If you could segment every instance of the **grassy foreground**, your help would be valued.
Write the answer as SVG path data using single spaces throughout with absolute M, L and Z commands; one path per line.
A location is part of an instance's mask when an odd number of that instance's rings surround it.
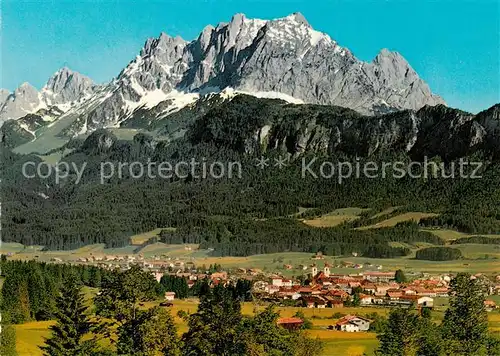
M 378 346 L 378 341 L 374 332 L 349 333 L 327 330 L 328 326 L 334 324 L 337 319 L 332 317 L 334 313 L 366 315 L 375 312 L 381 315 L 387 315 L 390 309 L 370 307 L 323 309 L 314 309 L 287 307 L 276 308 L 282 317 L 290 317 L 300 310 L 313 322 L 313 329 L 308 331 L 309 335 L 321 339 L 324 344 L 324 356 L 360 356 L 364 354 L 371 355 Z M 50 336 L 49 326 L 54 322 L 51 321 L 28 322 L 16 326 L 17 340 L 17 350 L 20 355 L 42 355 L 38 347 L 43 344 L 45 338 Z M 177 300 L 170 309 L 178 329 L 179 334 L 186 332 L 188 327 L 186 322 L 176 315 L 181 309 L 191 314 L 197 310 L 197 300 Z M 500 332 L 500 312 L 488 313 L 490 329 L 496 332 Z M 252 315 L 256 312 L 263 310 L 265 306 L 245 302 L 242 306 L 243 315 Z M 432 317 L 436 321 L 441 321 L 444 315 L 444 310 L 433 311 Z M 158 305 L 159 301 L 145 303 L 144 308 L 148 308 Z

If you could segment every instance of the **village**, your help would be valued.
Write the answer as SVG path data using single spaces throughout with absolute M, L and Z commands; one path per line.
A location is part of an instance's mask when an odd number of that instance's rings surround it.
M 138 308 L 151 310 L 156 307 L 167 310 L 174 318 L 176 326 L 184 331 L 188 326 L 186 318 L 196 312 L 202 296 L 219 286 L 231 286 L 241 306 L 241 315 L 254 316 L 271 306 L 277 313 L 276 324 L 282 328 L 302 332 L 323 343 L 325 355 L 360 355 L 371 352 L 377 348 L 379 343 L 377 338 L 391 313 L 406 309 L 430 318 L 434 323 L 440 323 L 453 298 L 453 282 L 458 273 L 438 271 L 424 271 L 391 265 L 389 260 L 358 257 L 324 255 L 319 252 L 312 254 L 279 254 L 250 259 L 243 258 L 206 256 L 190 246 L 178 245 L 174 248 L 135 253 L 88 248 L 64 255 L 55 252 L 35 251 L 28 253 L 6 253 L 6 260 L 37 260 L 43 263 L 79 266 L 90 281 L 103 278 L 110 271 L 128 271 L 138 268 L 148 274 L 157 282 L 158 291 L 153 298 L 138 303 Z M 495 271 L 482 273 L 478 271 L 469 275 L 481 285 L 490 328 L 496 330 L 500 324 L 500 274 Z M 22 340 L 36 334 L 38 339 L 32 345 L 40 345 L 46 336 L 50 320 L 18 325 Z M 99 294 L 99 289 L 90 283 L 84 289 L 86 298 L 92 298 Z
M 187 261 L 162 255 L 145 258 L 140 255 L 112 255 L 79 257 L 74 264 L 94 265 L 102 268 L 126 270 L 135 264 L 150 272 L 159 283 L 164 274 L 184 278 L 189 288 L 193 287 L 197 281 L 206 280 L 212 286 L 229 283 L 241 279 L 250 280 L 252 297 L 256 301 L 275 304 L 284 307 L 299 307 L 312 309 L 355 307 L 360 310 L 364 307 L 376 308 L 413 307 L 419 310 L 424 308 L 433 309 L 449 297 L 452 274 L 438 274 L 432 275 L 424 273 L 405 276 L 402 271 L 383 271 L 382 265 L 359 265 L 343 262 L 334 266 L 319 253 L 311 257 L 312 264 L 295 266 L 288 264 L 282 265 L 282 271 L 299 271 L 295 277 L 287 277 L 278 271 L 264 271 L 258 268 L 232 268 L 224 269 L 220 266 L 198 266 L 192 261 Z M 347 332 L 361 332 L 370 330 L 370 320 L 360 315 L 345 315 L 327 328 Z M 487 296 L 500 296 L 500 275 L 494 276 L 477 274 L 472 277 L 481 281 L 485 291 L 485 309 L 490 312 L 498 308 L 496 302 Z M 277 322 L 285 328 L 299 328 L 304 321 L 299 318 L 282 318 Z M 166 291 L 164 305 L 170 305 L 177 297 L 174 291 Z M 349 270 L 360 269 L 358 273 L 331 273 L 335 269 L 344 268 Z M 53 258 L 51 262 L 62 263 L 61 259 Z
M 275 274 L 266 276 L 258 269 L 244 269 L 240 268 L 233 272 L 221 271 L 206 274 L 178 270 L 169 274 L 186 277 L 189 288 L 193 286 L 196 280 L 209 278 L 211 285 L 224 284 L 238 278 L 245 278 L 252 281 L 252 294 L 257 300 L 274 303 L 281 306 L 289 306 L 311 308 L 374 307 L 386 308 L 395 307 L 414 307 L 418 309 L 427 308 L 431 310 L 435 307 L 435 299 L 449 298 L 451 275 L 430 276 L 413 280 L 409 282 L 397 282 L 397 271 L 366 271 L 356 274 L 334 274 L 330 273 L 331 264 L 325 262 L 322 269 L 314 262 L 308 269 L 308 279 L 304 280 L 288 278 Z M 371 320 L 358 315 L 345 315 L 327 328 L 345 332 L 360 332 L 369 330 Z M 500 274 L 493 281 L 479 274 L 472 277 L 481 281 L 485 287 L 486 295 L 500 295 Z M 299 328 L 304 321 L 299 318 L 280 318 L 277 323 L 287 328 Z M 492 311 L 498 308 L 494 300 L 485 299 L 485 307 L 487 311 Z M 175 292 L 165 292 L 165 300 L 171 301 L 175 299 Z M 153 275 L 159 281 L 165 272 L 154 271 Z

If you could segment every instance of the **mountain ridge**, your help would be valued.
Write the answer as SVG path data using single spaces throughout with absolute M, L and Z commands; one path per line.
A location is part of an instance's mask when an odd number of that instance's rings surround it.
M 206 26 L 194 40 L 187 41 L 178 36 L 172 37 L 162 32 L 159 37 L 147 39 L 139 53 L 113 80 L 103 85 L 96 85 L 88 78 L 67 68 L 63 68 L 54 74 L 39 93 L 34 87 L 26 87 L 24 91 L 7 95 L 3 90 L 0 99 L 0 121 L 10 118 L 19 118 L 27 114 L 36 114 L 37 110 L 55 105 L 64 112 L 61 116 L 72 122 L 62 135 L 70 137 L 104 127 L 117 126 L 146 105 L 151 108 L 175 95 L 178 99 L 184 93 L 189 98 L 203 93 L 220 92 L 228 88 L 247 93 L 278 93 L 305 103 L 344 106 L 369 115 L 445 103 L 442 99 L 432 93 L 426 84 L 399 53 L 383 50 L 370 62 L 361 62 L 346 48 L 342 47 L 327 34 L 315 30 L 299 12 L 273 20 L 249 19 L 243 14 L 235 14 L 229 22 Z M 178 102 L 171 108 L 166 108 L 166 112 L 180 109 Z M 191 103 L 188 99 L 180 101 Z
M 40 110 L 49 110 L 53 107 L 63 112 L 70 110 L 72 106 L 79 104 L 90 97 L 95 91 L 98 86 L 88 77 L 77 72 L 73 71 L 66 67 L 62 67 L 51 76 L 40 91 L 27 82 L 25 82 L 15 89 L 12 93 L 5 89 L 0 89 L 0 124 L 10 119 L 18 119 L 30 114 L 35 114 Z

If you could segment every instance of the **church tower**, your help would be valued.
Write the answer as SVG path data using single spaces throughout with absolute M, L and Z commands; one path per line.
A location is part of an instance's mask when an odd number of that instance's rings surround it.
M 317 264 L 313 264 L 311 267 L 311 272 L 313 279 L 318 273 L 318 269 L 316 265 Z
M 329 277 L 330 275 L 330 264 L 327 262 L 325 262 L 324 270 L 323 274 L 324 272 L 325 277 Z

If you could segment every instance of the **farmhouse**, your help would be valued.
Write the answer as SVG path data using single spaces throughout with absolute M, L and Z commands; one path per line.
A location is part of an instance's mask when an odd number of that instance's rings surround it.
M 280 288 L 278 295 L 279 297 L 285 299 L 298 300 L 301 296 L 302 295 L 295 290 L 290 288 L 291 289 L 284 288 Z
M 387 297 L 391 300 L 398 300 L 401 296 L 405 295 L 404 294 L 403 290 L 393 289 L 391 289 L 387 291 Z
M 161 278 L 163 277 L 163 273 L 161 272 L 152 272 L 152 274 L 158 283 L 159 281 L 160 283 Z
M 395 272 L 382 272 L 376 271 L 370 272 L 372 271 L 368 271 L 363 273 L 363 276 L 368 280 L 374 282 L 388 282 L 395 279 Z
M 175 298 L 175 292 L 165 292 L 165 295 L 164 296 L 166 301 L 173 301 Z
M 492 300 L 485 300 L 484 302 L 485 308 L 489 311 L 491 311 L 497 308 L 496 303 Z
M 433 308 L 433 298 L 425 296 L 409 295 L 404 295 L 399 298 L 400 302 L 401 300 L 404 304 L 405 302 L 409 304 L 415 303 L 418 307 L 422 307 Z
M 360 294 L 359 296 L 360 300 L 360 305 L 369 305 L 373 304 L 373 296 L 364 294 Z
M 283 286 L 283 279 L 280 277 L 273 277 L 271 280 L 273 286 L 277 286 L 279 287 Z
M 335 329 L 340 331 L 351 332 L 368 331 L 370 326 L 370 320 L 365 318 L 353 315 L 347 315 L 338 320 L 338 321 L 335 325 Z
M 294 317 L 290 318 L 279 318 L 277 321 L 277 325 L 278 325 L 290 330 L 296 330 L 301 328 L 303 324 L 304 323 L 302 319 Z
M 211 274 L 210 277 L 213 280 L 227 280 L 227 272 L 215 272 Z

